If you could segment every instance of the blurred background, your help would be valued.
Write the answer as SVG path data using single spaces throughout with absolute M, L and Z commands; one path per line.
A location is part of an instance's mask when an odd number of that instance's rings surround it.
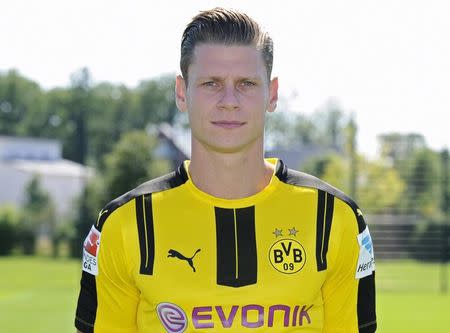
M 107 202 L 144 181 L 170 171 L 190 156 L 190 135 L 186 117 L 177 111 L 174 99 L 174 79 L 178 71 L 180 37 L 186 24 L 200 10 L 221 6 L 242 9 L 263 24 L 272 35 L 275 45 L 274 75 L 280 79 L 280 102 L 276 112 L 267 116 L 266 155 L 280 157 L 292 168 L 310 173 L 345 191 L 358 202 L 370 227 L 376 253 L 379 332 L 446 332 L 449 324 L 450 194 L 449 176 L 450 48 L 450 4 L 447 0 L 309 1 L 288 2 L 238 1 L 86 1 L 0 1 L 0 269 L 0 327 L 6 332 L 72 332 L 81 266 L 80 256 L 83 240 L 100 210 Z

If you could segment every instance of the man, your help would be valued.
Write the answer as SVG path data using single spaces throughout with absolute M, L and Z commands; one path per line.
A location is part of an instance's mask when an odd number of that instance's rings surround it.
M 83 273 L 76 317 L 76 327 L 83 333 L 96 332 L 264 332 L 372 332 L 376 331 L 373 252 L 369 232 L 359 209 L 351 199 L 329 185 L 311 176 L 288 169 L 281 160 L 263 158 L 263 144 L 265 112 L 273 112 L 276 108 L 278 84 L 277 78 L 271 79 L 273 51 L 271 38 L 247 15 L 234 11 L 217 8 L 197 14 L 184 31 L 181 47 L 181 75 L 176 78 L 176 101 L 179 109 L 188 114 L 192 133 L 192 157 L 175 172 L 148 182 L 112 201 L 101 212 L 84 243 Z

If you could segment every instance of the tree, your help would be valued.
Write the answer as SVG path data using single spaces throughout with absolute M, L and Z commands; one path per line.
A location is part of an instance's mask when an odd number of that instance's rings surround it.
M 335 148 L 341 151 L 345 151 L 346 137 L 346 128 L 349 121 L 343 109 L 335 99 L 330 99 L 313 114 L 313 121 L 317 129 L 316 138 L 316 142 L 326 146 Z
M 4 206 L 0 208 L 0 256 L 7 255 L 11 253 L 15 244 L 17 239 L 17 235 L 16 231 L 19 220 L 19 214 L 17 210 L 14 206 Z
M 382 213 L 391 212 L 397 208 L 404 193 L 405 184 L 395 169 L 380 160 L 378 161 L 370 161 L 359 155 L 356 160 L 358 171 L 358 176 L 356 180 L 356 195 L 358 205 L 365 211 L 372 213 Z M 349 188 L 351 184 L 348 179 L 351 175 L 350 168 L 350 164 L 342 155 L 332 154 L 311 160 L 305 167 L 305 171 L 329 183 L 345 193 L 349 193 Z
M 157 142 L 155 137 L 151 137 L 144 131 L 132 131 L 124 135 L 115 147 L 111 153 L 106 156 L 105 182 L 106 192 L 110 197 L 116 197 L 130 190 L 139 184 L 154 177 L 161 175 L 169 170 L 169 165 L 166 161 L 156 160 L 153 154 Z
M 395 133 L 396 132 L 379 135 L 378 140 L 380 147 L 381 157 L 393 165 L 400 173 L 402 177 L 406 175 L 407 169 L 407 165 L 411 156 L 416 152 L 425 148 L 426 148 L 425 138 L 421 134 L 413 133 L 405 134 Z
M 379 213 L 385 213 L 398 212 L 398 208 L 404 194 L 405 188 L 405 184 L 396 170 L 391 166 L 387 164 L 382 160 L 370 161 L 360 157 L 358 164 L 359 164 L 358 170 L 357 189 L 358 204 L 366 211 L 374 214 Z
M 336 154 L 329 154 L 324 156 L 318 157 L 313 159 L 306 164 L 304 168 L 305 172 L 309 173 L 323 180 L 333 186 L 347 193 L 349 186 L 349 181 L 348 183 L 349 173 L 349 169 L 348 164 L 345 159 L 341 156 Z
M 381 153 L 381 158 L 392 166 L 398 173 L 402 179 L 405 185 L 405 194 L 398 204 L 398 209 L 403 212 L 410 214 L 416 213 L 423 216 L 428 220 L 434 220 L 438 218 L 439 212 L 439 190 L 436 185 L 438 181 L 439 174 L 439 158 L 437 153 L 427 148 L 424 135 L 413 133 L 406 134 L 394 133 L 389 133 L 377 137 L 380 143 Z
M 70 234 L 70 254 L 72 257 L 79 258 L 82 254 L 82 248 L 83 242 L 91 227 L 96 221 L 98 214 L 102 207 L 106 205 L 107 201 L 113 199 L 106 197 L 103 178 L 100 176 L 98 177 L 93 177 L 86 185 L 83 191 L 75 203 L 75 212 L 72 223 L 73 229 L 73 233 Z
M 302 114 L 291 112 L 276 112 L 271 114 L 267 115 L 266 122 L 266 142 L 268 147 L 273 148 L 284 148 L 301 147 L 301 146 L 313 143 L 315 139 L 316 128 L 312 121 Z
M 138 113 L 134 119 L 133 128 L 142 129 L 149 123 L 158 124 L 164 122 L 172 124 L 175 116 L 178 112 L 175 101 L 174 89 L 175 83 L 175 75 L 170 74 L 151 80 L 141 82 L 136 91 L 138 98 Z
M 120 139 L 123 134 L 134 129 L 133 124 L 134 120 L 137 116 L 138 110 L 137 102 L 138 98 L 135 92 L 122 85 L 118 86 L 107 83 L 102 83 L 92 88 L 91 112 L 96 116 L 90 117 L 88 134 L 89 138 L 89 149 L 88 154 L 90 164 L 100 168 L 105 168 L 104 159 L 105 155 L 111 152 L 114 146 Z M 140 123 L 138 128 L 143 129 L 146 124 Z
M 169 171 L 170 165 L 167 161 L 155 159 L 153 152 L 156 146 L 157 142 L 155 137 L 151 137 L 144 131 L 132 131 L 123 135 L 112 151 L 106 155 L 105 162 L 105 168 L 101 170 L 100 175 L 87 184 L 83 193 L 80 197 L 77 203 L 77 214 L 74 223 L 74 233 L 71 245 L 71 255 L 77 257 L 81 255 L 81 247 L 83 240 L 93 223 L 96 221 L 98 212 L 111 200 L 125 193 L 140 184 L 148 180 L 163 174 Z
M 439 157 L 437 153 L 428 149 L 423 149 L 414 153 L 412 157 L 409 160 L 409 171 L 406 178 L 407 188 L 407 211 L 416 212 L 430 219 L 438 219 L 440 210 L 440 188 L 437 186 L 439 178 Z
M 0 135 L 17 135 L 24 136 L 28 135 L 28 127 L 32 119 L 36 122 L 40 121 L 38 116 L 42 113 L 44 102 L 44 95 L 38 84 L 21 76 L 17 71 L 12 70 L 4 74 L 0 74 Z
M 36 240 L 39 232 L 43 227 L 48 230 L 50 238 L 53 240 L 53 233 L 55 225 L 55 213 L 53 204 L 49 195 L 41 186 L 39 177 L 35 175 L 32 178 L 25 188 L 25 198 L 23 208 L 23 213 L 19 227 L 19 234 L 22 248 L 25 254 L 33 254 L 35 251 Z
M 352 115 L 346 129 L 347 138 L 346 143 L 346 152 L 349 157 L 349 164 L 350 162 L 349 171 L 349 195 L 355 200 L 357 200 L 357 180 L 358 176 L 357 159 L 357 142 L 356 138 L 357 132 L 357 125 Z
M 71 75 L 71 98 L 69 102 L 68 108 L 70 112 L 70 121 L 73 125 L 72 128 L 71 145 L 66 145 L 65 155 L 70 159 L 81 164 L 85 164 L 87 156 L 88 136 L 88 121 L 90 113 L 91 103 L 91 88 L 92 84 L 91 80 L 91 76 L 87 68 L 83 68 Z

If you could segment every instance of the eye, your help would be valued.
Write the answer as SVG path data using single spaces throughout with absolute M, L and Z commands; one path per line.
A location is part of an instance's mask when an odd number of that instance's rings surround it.
M 203 81 L 202 86 L 209 87 L 216 87 L 218 86 L 217 82 L 213 81 L 207 81 L 205 82 L 204 83 Z
M 244 86 L 249 87 L 254 86 L 257 84 L 254 82 L 249 80 L 245 80 L 241 82 L 241 85 Z

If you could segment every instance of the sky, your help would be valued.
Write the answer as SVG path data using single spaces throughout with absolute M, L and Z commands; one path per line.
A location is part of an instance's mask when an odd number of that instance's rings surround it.
M 353 113 L 358 125 L 358 150 L 373 156 L 377 149 L 377 135 L 391 132 L 423 134 L 429 146 L 437 151 L 450 146 L 450 0 L 314 0 L 284 1 L 242 0 L 238 1 L 134 0 L 39 0 L 0 0 L 0 73 L 15 68 L 23 75 L 37 82 L 45 89 L 66 86 L 70 83 L 70 74 L 83 67 L 88 67 L 96 83 L 104 81 L 135 87 L 140 81 L 166 74 L 179 72 L 179 49 L 181 34 L 189 20 L 201 10 L 219 6 L 243 10 L 263 25 L 273 37 L 275 46 L 274 73 L 279 78 L 281 95 L 288 101 L 283 112 L 301 112 L 310 114 L 333 98 L 348 113 Z

